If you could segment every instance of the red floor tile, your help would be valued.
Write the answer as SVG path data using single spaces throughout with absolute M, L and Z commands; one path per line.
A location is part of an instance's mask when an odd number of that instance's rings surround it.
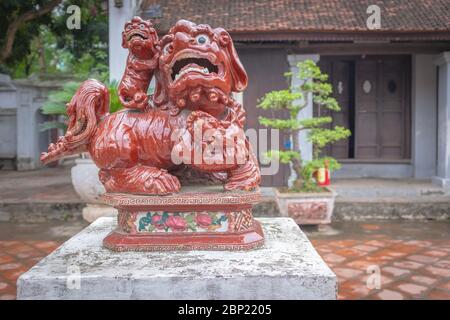
M 335 267 L 337 268 L 333 268 L 333 270 L 338 276 L 339 277 L 343 279 L 349 279 L 354 278 L 362 274 L 363 273 L 362 271 L 357 269 L 347 268 Z
M 404 282 L 399 284 L 395 287 L 402 291 L 412 296 L 418 296 L 424 293 L 427 289 L 427 287 L 422 285 L 418 285 L 413 283 Z
M 437 279 L 421 275 L 413 275 L 409 280 L 412 282 L 419 284 L 430 286 L 437 282 Z
M 0 265 L 3 264 L 9 263 L 15 260 L 13 258 L 11 255 L 7 254 L 0 254 Z
M 443 283 L 442 284 L 438 286 L 438 288 L 446 290 L 449 290 L 450 292 L 450 281 Z
M 430 250 L 428 251 L 424 251 L 423 253 L 424 255 L 428 255 L 436 257 L 444 257 L 449 255 L 448 252 L 444 251 L 436 250 Z
M 437 300 L 450 300 L 450 293 L 445 291 L 436 289 L 437 290 L 431 290 L 433 291 L 429 292 L 426 298 L 428 299 Z
M 362 270 L 366 271 L 368 267 L 374 264 L 373 262 L 367 260 L 361 259 L 358 258 L 358 260 L 354 260 L 349 262 L 344 265 L 347 267 L 353 268 L 355 269 Z M 360 257 L 363 258 L 365 257 Z
M 443 268 L 450 269 L 450 260 L 440 260 L 433 264 L 433 266 L 435 266 L 441 268 Z
M 392 290 L 384 289 L 386 290 L 383 290 L 379 293 L 376 295 L 379 299 L 386 300 L 401 300 L 405 299 L 405 295 L 400 292 Z
M 389 274 L 391 276 L 398 277 L 410 274 L 410 270 L 406 269 L 403 269 L 391 266 L 387 266 L 382 268 L 382 272 L 385 273 Z
M 415 270 L 423 267 L 424 266 L 423 264 L 411 261 L 403 261 L 399 260 L 401 261 L 394 261 L 393 264 L 395 266 L 402 268 L 410 269 Z
M 429 266 L 424 269 L 432 275 L 439 277 L 450 277 L 450 269 L 438 268 L 439 267 Z
M 411 255 L 406 259 L 421 263 L 426 264 L 430 264 L 435 262 L 439 260 L 439 258 L 435 257 L 428 256 L 424 255 Z

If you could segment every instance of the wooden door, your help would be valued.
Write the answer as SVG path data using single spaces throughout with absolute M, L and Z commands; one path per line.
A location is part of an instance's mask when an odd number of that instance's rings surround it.
M 347 128 L 350 128 L 349 115 L 351 108 L 352 101 L 351 101 L 353 86 L 351 79 L 352 63 L 348 61 L 340 61 L 333 63 L 333 78 L 331 83 L 333 88 L 333 94 L 339 105 L 341 110 L 338 112 L 333 111 L 331 114 L 333 119 L 332 127 L 339 126 Z M 349 138 L 343 139 L 331 145 L 331 155 L 338 159 L 344 159 L 349 157 Z
M 383 56 L 365 60 L 356 60 L 355 81 L 355 159 L 395 160 L 409 158 L 410 154 L 409 129 L 410 118 L 409 107 L 409 73 L 410 59 L 404 56 L 392 57 Z
M 373 159 L 378 158 L 379 151 L 378 138 L 379 133 L 378 126 L 377 92 L 378 88 L 377 61 L 357 61 L 355 68 L 356 75 L 355 76 L 355 134 L 355 158 L 362 159 Z
M 329 127 L 341 126 L 347 128 L 351 128 L 350 119 L 353 101 L 353 85 L 352 80 L 353 72 L 353 61 L 342 58 L 324 57 L 319 62 L 319 66 L 322 72 L 329 76 L 328 81 L 332 86 L 333 90 L 332 96 L 336 99 L 341 109 L 339 112 L 331 111 L 327 109 L 319 109 L 317 105 L 314 106 L 314 115 L 327 116 L 331 116 L 333 120 Z M 326 147 L 323 151 L 324 154 L 329 155 L 338 159 L 346 159 L 350 157 L 350 139 L 344 139 Z

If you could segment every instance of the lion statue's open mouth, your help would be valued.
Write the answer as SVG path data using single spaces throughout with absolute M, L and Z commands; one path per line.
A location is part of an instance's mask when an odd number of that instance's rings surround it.
M 198 52 L 190 50 L 182 50 L 172 62 L 172 69 L 171 76 L 173 83 L 178 83 L 182 81 L 188 81 L 197 74 L 203 75 L 203 78 L 210 79 L 220 77 L 222 80 L 223 74 L 223 67 L 216 65 L 214 59 L 209 59 L 210 57 L 203 55 Z

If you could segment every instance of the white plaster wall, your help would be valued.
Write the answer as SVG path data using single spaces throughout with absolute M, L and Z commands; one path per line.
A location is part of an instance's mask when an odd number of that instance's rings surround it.
M 16 109 L 17 107 L 17 100 L 16 89 L 9 75 L 4 74 L 0 74 L 0 109 Z
M 127 57 L 128 51 L 121 46 L 121 35 L 125 23 L 131 19 L 135 14 L 137 8 L 140 1 L 130 0 L 124 0 L 121 8 L 114 7 L 114 0 L 109 0 L 109 59 L 110 81 L 117 80 L 115 81 L 120 81 L 124 71 Z
M 17 90 L 13 84 L 9 76 L 4 74 L 0 74 L 0 166 L 5 166 L 5 160 L 10 165 L 5 167 L 12 167 L 13 161 L 17 154 L 17 136 L 16 132 L 17 124 Z
M 353 164 L 347 163 L 343 163 L 341 169 L 333 172 L 332 174 L 332 178 L 408 178 L 412 177 L 413 173 L 413 166 L 409 164 L 392 164 L 394 163 L 384 164 L 358 163 Z
M 444 52 L 435 59 L 435 64 L 439 66 L 438 89 L 438 141 L 437 160 L 438 158 L 437 167 L 437 176 L 433 177 L 433 182 L 438 185 L 445 187 L 450 188 L 450 52 Z
M 412 152 L 413 174 L 415 178 L 430 178 L 436 174 L 437 140 L 437 68 L 433 60 L 435 55 L 418 54 L 413 56 L 412 63 Z
M 58 88 L 54 86 L 39 86 L 31 84 L 26 84 L 26 80 L 22 81 L 19 80 L 14 82 L 18 90 L 17 123 L 17 154 L 16 165 L 18 171 L 33 170 L 43 166 L 39 159 L 41 152 L 46 151 L 49 143 L 49 131 L 42 132 L 39 125 L 45 120 L 41 114 L 40 109 L 47 100 L 49 92 Z

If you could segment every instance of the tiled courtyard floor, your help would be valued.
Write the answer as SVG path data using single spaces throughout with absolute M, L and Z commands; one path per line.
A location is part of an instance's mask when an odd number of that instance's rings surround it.
M 431 221 L 414 222 L 402 221 L 387 221 L 374 223 L 366 222 L 357 223 L 353 222 L 343 222 L 335 223 L 331 226 L 322 227 L 320 231 L 304 228 L 313 244 L 323 258 L 338 277 L 339 287 L 338 299 L 443 299 L 450 300 L 450 221 L 435 222 Z M 367 281 L 369 276 L 374 279 L 373 273 L 379 271 L 381 276 L 379 289 L 374 288 L 374 284 L 368 286 Z
M 9 223 L 0 223 L 0 300 L 12 299 L 16 299 L 16 282 L 18 277 L 47 255 L 58 247 L 62 243 L 73 235 L 82 230 L 88 224 L 78 221 L 52 223 L 24 224 L 16 225 Z
M 435 222 L 431 221 L 414 222 L 402 221 L 388 221 L 384 222 L 341 222 L 319 228 L 303 228 L 320 254 L 337 275 L 339 282 L 339 299 L 450 299 L 450 221 Z M 16 293 L 15 283 L 18 277 L 53 250 L 66 239 L 80 230 L 86 225 L 81 222 L 54 223 L 16 226 L 10 223 L 0 223 L 0 299 L 15 299 Z M 368 267 L 372 270 L 379 268 L 381 275 L 380 289 L 369 289 L 366 284 Z

